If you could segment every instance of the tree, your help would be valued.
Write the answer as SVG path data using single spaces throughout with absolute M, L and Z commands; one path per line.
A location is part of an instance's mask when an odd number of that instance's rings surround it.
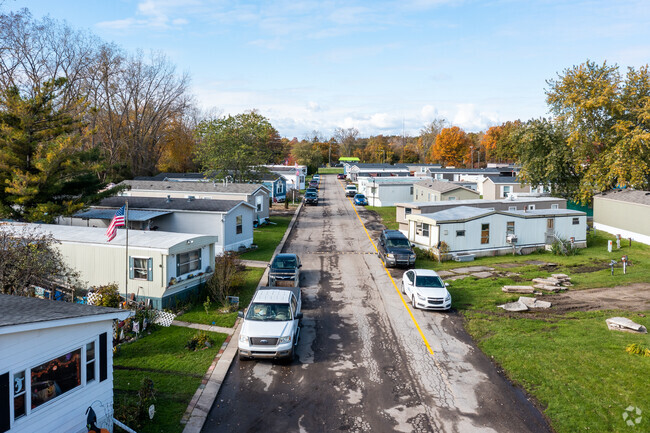
M 573 168 L 581 182 L 571 196 L 583 203 L 590 203 L 594 193 L 616 187 L 631 187 L 646 190 L 650 184 L 650 77 L 647 65 L 639 69 L 629 68 L 625 79 L 621 76 L 617 65 L 610 66 L 605 62 L 601 65 L 589 61 L 568 69 L 555 80 L 548 80 L 547 101 L 556 120 L 567 126 L 566 144 L 572 153 Z
M 579 185 L 581 179 L 575 169 L 574 155 L 566 144 L 567 134 L 562 124 L 557 122 L 552 122 L 546 119 L 537 120 L 531 120 L 518 129 L 513 138 L 517 142 L 518 159 L 523 163 L 519 175 L 520 179 L 534 186 L 550 187 L 552 195 L 570 198 Z
M 294 145 L 291 151 L 292 159 L 301 165 L 306 165 L 309 173 L 315 173 L 322 162 L 322 155 L 318 148 L 314 146 L 308 141 L 302 141 L 295 144 Z
M 427 162 L 439 162 L 445 165 L 458 166 L 462 164 L 467 154 L 467 151 L 470 145 L 470 141 L 465 132 L 458 127 L 455 126 L 450 128 L 444 128 L 436 138 L 435 143 L 430 149 L 427 158 Z
M 15 86 L 0 93 L 0 216 L 18 220 L 52 222 L 58 215 L 69 215 L 115 191 L 99 192 L 105 185 L 99 181 L 97 174 L 101 161 L 97 152 L 92 149 L 84 149 L 81 138 L 82 123 L 57 108 L 66 80 L 61 78 L 43 84 L 33 97 L 23 97 Z
M 356 140 L 360 132 L 355 128 L 350 128 L 346 129 L 340 128 L 336 128 L 333 139 L 334 138 L 339 145 L 341 150 L 341 156 L 353 156 L 354 149 L 356 144 Z
M 189 172 L 197 169 L 194 159 L 196 140 L 194 134 L 194 130 L 196 126 L 195 118 L 191 117 L 187 118 L 177 113 L 166 126 L 164 136 L 161 140 L 160 144 L 162 149 L 161 156 L 158 162 L 157 169 L 162 172 Z
M 240 260 L 236 254 L 230 252 L 226 252 L 222 254 L 215 256 L 215 270 L 211 278 L 207 281 L 206 286 L 211 298 L 216 301 L 226 305 L 228 296 L 231 296 L 233 287 L 238 285 L 241 281 L 240 266 Z
M 48 282 L 58 281 L 67 282 L 78 286 L 78 274 L 66 266 L 63 257 L 55 246 L 56 241 L 51 236 L 35 229 L 25 226 L 21 229 L 11 226 L 5 225 L 0 227 L 0 293 L 26 296 L 30 294 L 30 285 L 42 286 Z
M 362 161 L 370 163 L 386 163 L 392 160 L 394 152 L 390 148 L 388 141 L 383 135 L 377 135 L 379 136 L 370 137 L 366 146 L 363 150 L 363 156 Z
M 430 148 L 434 145 L 436 138 L 444 128 L 449 126 L 448 120 L 441 118 L 439 118 L 432 121 L 421 129 L 417 144 L 417 148 L 420 160 L 423 163 L 426 159 Z
M 231 175 L 237 181 L 254 178 L 258 167 L 269 162 L 272 153 L 271 146 L 278 136 L 277 132 L 266 118 L 255 111 L 251 111 L 242 114 L 205 120 L 198 125 L 196 133 L 198 139 L 196 160 L 201 166 L 204 172 L 216 173 L 217 177 L 222 178 Z

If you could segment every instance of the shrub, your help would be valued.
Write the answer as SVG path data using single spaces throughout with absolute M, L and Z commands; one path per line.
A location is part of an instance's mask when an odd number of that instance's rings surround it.
M 205 331 L 199 331 L 188 341 L 185 347 L 189 350 L 194 351 L 198 350 L 202 350 L 206 348 L 211 347 L 214 342 L 208 335 Z
M 556 238 L 556 239 L 551 245 L 551 252 L 555 255 L 560 255 L 567 256 L 574 255 L 578 254 L 579 249 L 572 245 L 570 241 L 565 239 L 560 238 Z
M 641 355 L 646 357 L 650 357 L 650 348 L 646 347 L 641 344 L 636 343 L 632 343 L 628 345 L 627 345 L 625 351 L 626 349 L 626 352 L 632 355 Z
M 118 287 L 116 283 L 112 283 L 107 285 L 93 287 L 95 293 L 101 295 L 101 300 L 98 305 L 106 307 L 118 308 L 120 304 L 121 300 L 119 293 Z

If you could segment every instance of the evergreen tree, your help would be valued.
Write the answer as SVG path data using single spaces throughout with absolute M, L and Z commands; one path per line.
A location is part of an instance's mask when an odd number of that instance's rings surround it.
M 29 97 L 24 97 L 16 87 L 10 87 L 0 93 L 0 216 L 17 220 L 35 222 L 51 222 L 60 215 L 70 215 L 113 191 L 98 193 L 104 187 L 96 173 L 102 166 L 98 151 L 84 149 L 82 142 L 82 133 L 84 126 L 81 121 L 60 108 L 60 97 L 67 83 L 63 77 L 45 83 Z

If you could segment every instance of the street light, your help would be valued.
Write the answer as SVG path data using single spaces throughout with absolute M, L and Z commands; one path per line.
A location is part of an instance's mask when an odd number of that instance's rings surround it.
M 474 168 L 473 163 L 473 145 L 471 145 L 470 148 L 471 165 L 472 170 Z

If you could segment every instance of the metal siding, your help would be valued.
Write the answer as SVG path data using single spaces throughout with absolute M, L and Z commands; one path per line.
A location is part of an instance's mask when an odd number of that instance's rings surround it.
M 650 207 L 646 205 L 607 199 L 594 196 L 594 223 L 601 224 L 622 229 L 622 230 L 647 236 L 650 236 Z

